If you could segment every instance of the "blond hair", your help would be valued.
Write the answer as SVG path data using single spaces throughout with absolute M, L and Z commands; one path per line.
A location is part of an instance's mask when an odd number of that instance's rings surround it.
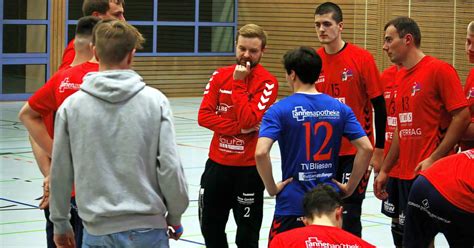
M 237 33 L 236 39 L 236 43 L 238 43 L 239 36 L 241 36 L 247 38 L 259 38 L 262 42 L 262 48 L 265 48 L 266 45 L 267 35 L 263 28 L 255 24 L 248 24 L 242 27 L 241 27 Z
M 473 34 L 474 34 L 474 21 L 471 21 L 468 26 L 468 31 L 467 29 L 468 33 Z
M 129 53 L 135 49 L 141 49 L 145 40 L 140 32 L 133 26 L 125 22 L 117 20 L 103 20 L 97 24 L 94 28 L 93 44 L 95 45 L 97 56 L 101 62 L 109 65 L 120 63 Z

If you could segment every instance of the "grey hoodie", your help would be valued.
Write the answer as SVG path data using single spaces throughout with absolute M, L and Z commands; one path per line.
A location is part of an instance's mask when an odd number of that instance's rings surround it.
M 189 202 L 186 182 L 176 146 L 172 115 L 168 100 L 159 90 L 144 85 L 142 78 L 133 70 L 113 70 L 109 71 L 90 73 L 85 76 L 80 90 L 66 99 L 59 109 L 56 116 L 50 185 L 50 209 L 55 233 L 61 234 L 72 229 L 68 221 L 69 201 L 73 183 L 75 183 L 76 199 L 79 213 L 88 232 L 93 235 L 103 235 L 140 228 L 166 228 L 167 224 L 176 225 L 181 224 L 181 216 L 187 207 Z

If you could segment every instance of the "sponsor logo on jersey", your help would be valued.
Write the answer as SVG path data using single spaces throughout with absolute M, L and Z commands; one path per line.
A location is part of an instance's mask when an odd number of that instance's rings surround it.
M 397 125 L 397 118 L 395 117 L 389 117 L 391 116 L 387 117 L 387 125 L 392 127 L 396 127 Z
M 352 248 L 358 248 L 362 247 L 356 244 L 338 243 L 334 242 L 328 243 L 330 242 L 325 242 L 321 240 L 318 239 L 318 237 L 309 237 L 308 240 L 305 241 L 306 247 L 307 248 Z
M 404 129 L 401 129 L 399 132 L 399 134 L 400 138 L 411 137 L 417 136 L 421 136 L 422 134 L 421 128 L 408 128 Z
M 411 96 L 415 96 L 417 93 L 418 92 L 421 90 L 421 84 L 418 82 L 414 82 L 412 87 L 412 91 Z
M 64 91 L 67 90 L 76 90 L 76 91 L 80 89 L 80 85 L 82 84 L 78 84 L 69 82 L 69 77 L 67 77 L 62 81 L 61 82 L 59 88 L 59 92 L 62 93 L 66 92 Z
M 341 79 L 343 82 L 348 81 L 353 77 L 353 71 L 350 69 L 344 68 L 343 73 L 342 71 Z
M 219 104 L 216 108 L 216 112 L 219 114 L 223 114 L 230 110 L 233 106 L 230 106 L 225 103 L 219 103 Z
M 292 112 L 292 116 L 298 121 L 304 121 L 306 117 L 307 118 L 311 118 L 330 119 L 336 119 L 340 117 L 340 112 L 336 110 L 331 110 L 313 111 L 309 111 L 305 109 L 301 106 L 296 106 L 294 110 Z
M 245 141 L 241 139 L 239 139 L 234 136 L 220 136 L 219 139 L 219 146 L 223 151 L 231 153 L 243 153 L 244 151 Z
M 299 172 L 298 175 L 298 181 L 313 181 L 318 180 L 322 178 L 331 178 L 333 177 L 333 173 L 326 173 L 308 172 Z
M 399 117 L 400 121 L 401 124 L 406 123 L 411 123 L 413 121 L 413 117 L 412 112 L 408 112 L 404 113 L 399 113 Z M 396 123 L 395 124 L 396 126 Z

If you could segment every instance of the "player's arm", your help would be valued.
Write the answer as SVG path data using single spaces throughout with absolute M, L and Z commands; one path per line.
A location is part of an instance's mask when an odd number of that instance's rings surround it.
M 70 139 L 66 115 L 64 109 L 60 108 L 55 120 L 54 146 L 52 160 L 52 165 L 50 179 L 50 219 L 54 224 L 54 232 L 55 236 L 66 238 L 72 231 L 72 227 L 69 221 L 70 204 L 70 200 L 72 189 L 74 182 L 74 173 L 72 160 Z
M 474 118 L 472 118 L 470 123 L 464 134 L 462 136 L 462 141 L 465 141 L 474 142 Z M 472 104 L 471 104 L 469 108 L 472 117 L 472 113 L 474 113 L 474 103 Z
M 265 112 L 276 100 L 278 93 L 278 84 L 275 79 L 270 77 L 262 80 L 263 81 L 257 83 L 265 86 L 260 88 L 250 100 L 248 92 L 248 83 L 246 78 L 250 72 L 250 63 L 246 67 L 239 65 L 236 66 L 234 73 L 234 80 L 232 88 L 232 101 L 233 101 L 236 113 L 241 129 L 248 129 L 257 126 L 260 122 Z
M 375 173 L 378 173 L 383 162 L 384 151 L 385 137 L 385 132 L 387 115 L 386 111 L 385 100 L 382 94 L 381 95 L 371 99 L 372 104 L 374 109 L 375 135 L 375 148 L 370 163 L 374 168 Z
M 215 71 L 205 89 L 203 99 L 200 106 L 198 114 L 198 124 L 203 127 L 207 128 L 213 131 L 218 132 L 225 135 L 234 135 L 242 133 L 239 123 L 235 120 L 223 117 L 217 113 L 217 109 L 219 101 L 219 88 L 222 83 L 220 79 L 219 71 Z
M 31 145 L 33 154 L 40 170 L 43 176 L 45 177 L 49 176 L 50 172 L 51 163 L 51 159 L 47 153 L 39 146 L 31 136 L 29 136 L 29 140 Z
M 262 137 L 258 139 L 255 153 L 256 165 L 259 174 L 270 196 L 273 196 L 279 193 L 288 183 L 292 181 L 292 177 L 282 182 L 276 183 L 273 177 L 272 169 L 272 165 L 270 157 L 270 151 L 273 144 L 274 140 L 266 137 Z
M 36 111 L 27 103 L 21 109 L 18 117 L 27 129 L 29 133 L 33 139 L 37 143 L 40 148 L 44 150 L 48 156 L 51 156 L 52 150 L 52 146 L 53 142 L 47 131 L 46 127 L 43 121 L 41 114 Z
M 373 148 L 367 136 L 362 137 L 351 141 L 351 143 L 356 147 L 357 151 L 355 156 L 353 169 L 350 176 L 347 184 L 348 188 L 347 196 L 351 196 L 354 191 L 364 175 L 366 173 L 372 153 Z
M 441 142 L 438 146 L 428 158 L 419 163 L 415 169 L 416 172 L 422 170 L 429 168 L 432 164 L 434 162 L 447 155 L 448 153 L 461 138 L 469 124 L 471 119 L 470 117 L 470 113 L 467 107 L 463 107 L 454 110 L 450 112 L 452 119 L 445 136 Z
M 374 194 L 378 199 L 382 200 L 387 199 L 388 195 L 385 190 L 385 189 L 389 174 L 399 157 L 399 136 L 398 127 L 394 130 L 393 137 L 390 148 L 381 167 L 380 171 L 378 175 L 375 179 L 373 189 L 374 187 Z

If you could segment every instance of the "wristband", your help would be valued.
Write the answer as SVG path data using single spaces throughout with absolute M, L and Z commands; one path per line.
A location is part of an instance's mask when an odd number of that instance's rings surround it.
M 182 225 L 178 225 L 180 226 L 173 226 L 173 230 L 174 229 L 176 234 L 183 233 L 184 229 Z

